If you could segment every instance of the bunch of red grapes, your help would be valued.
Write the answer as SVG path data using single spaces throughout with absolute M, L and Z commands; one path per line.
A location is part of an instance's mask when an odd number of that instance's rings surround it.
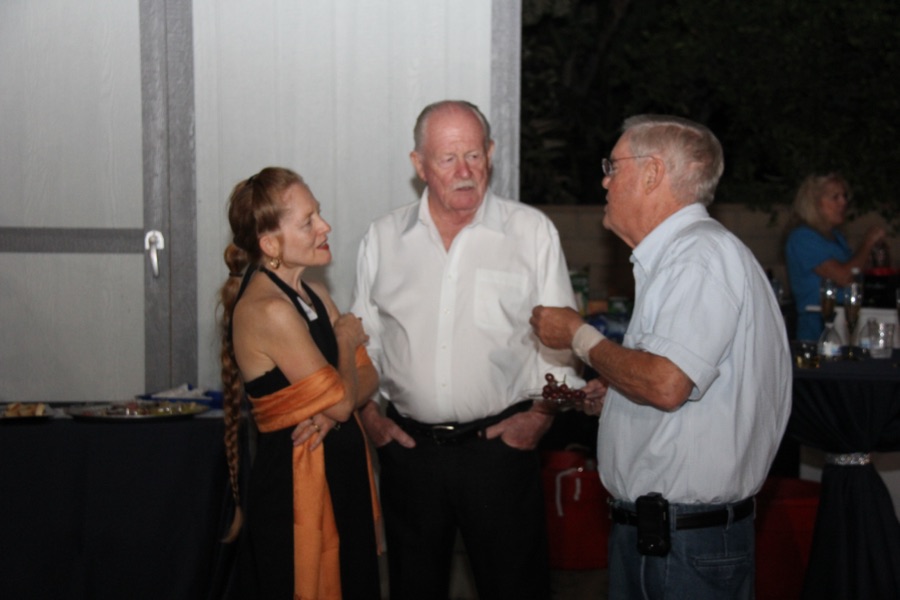
M 546 383 L 542 389 L 542 396 L 543 400 L 562 405 L 571 405 L 576 401 L 585 399 L 585 394 L 583 390 L 571 388 L 564 382 L 559 383 L 551 372 L 545 375 Z

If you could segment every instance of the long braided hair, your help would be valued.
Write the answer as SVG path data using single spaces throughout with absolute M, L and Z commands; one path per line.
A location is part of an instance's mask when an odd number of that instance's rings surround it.
M 224 440 L 232 493 L 235 504 L 234 519 L 223 541 L 232 543 L 237 537 L 243 521 L 240 499 L 239 472 L 239 426 L 244 390 L 243 383 L 235 357 L 232 335 L 232 320 L 242 281 L 248 267 L 254 268 L 262 262 L 263 254 L 259 246 L 259 239 L 263 234 L 278 230 L 283 210 L 279 200 L 288 188 L 296 184 L 305 185 L 303 179 L 293 171 L 278 167 L 267 167 L 255 175 L 237 184 L 233 190 L 228 203 L 228 217 L 234 240 L 225 248 L 224 259 L 229 271 L 229 276 L 219 291 L 221 350 L 221 376 L 223 384 L 223 405 L 225 432 Z

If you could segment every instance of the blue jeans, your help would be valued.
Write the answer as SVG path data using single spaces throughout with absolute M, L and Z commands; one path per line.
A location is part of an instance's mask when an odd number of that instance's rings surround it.
M 637 527 L 612 523 L 609 541 L 609 598 L 613 600 L 750 600 L 754 599 L 755 553 L 754 520 L 751 516 L 724 526 L 674 531 L 674 524 L 671 531 L 671 550 L 666 557 L 646 556 L 637 551 Z M 682 505 L 670 505 L 670 523 L 674 523 L 676 515 L 722 508 L 722 505 Z M 623 508 L 634 510 L 634 504 L 616 503 Z

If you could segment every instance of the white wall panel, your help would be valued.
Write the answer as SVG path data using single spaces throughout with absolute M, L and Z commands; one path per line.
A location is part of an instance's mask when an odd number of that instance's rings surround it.
M 59 401 L 124 400 L 144 391 L 144 359 L 143 255 L 90 255 L 0 254 L 0 315 L 5 315 L 0 342 L 0 402 L 46 400 Z
M 427 103 L 446 98 L 465 98 L 478 104 L 490 119 L 491 3 L 483 0 L 324 0 L 243 2 L 194 0 L 195 79 L 196 83 L 200 369 L 200 384 L 218 387 L 218 342 L 215 327 L 215 294 L 227 273 L 221 256 L 229 235 L 224 206 L 233 184 L 270 163 L 294 168 L 306 178 L 334 229 L 330 239 L 335 261 L 324 274 L 339 306 L 346 307 L 352 287 L 357 246 L 367 224 L 390 209 L 415 200 L 414 177 L 408 156 L 412 146 L 412 127 L 417 114 Z
M 0 4 L 0 209 L 0 228 L 64 228 L 68 231 L 143 227 L 143 200 L 139 8 L 137 1 L 3 0 Z M 144 390 L 144 332 L 143 255 L 101 254 L 94 254 L 36 254 L 19 251 L 0 255 L 0 401 L 124 399 Z M 78 239 L 74 232 L 60 246 Z
M 9 227 L 142 227 L 141 106 L 138 1 L 94 0 L 90 2 L 6 0 L 0 3 L 0 73 L 3 77 L 0 114 L 0 224 Z

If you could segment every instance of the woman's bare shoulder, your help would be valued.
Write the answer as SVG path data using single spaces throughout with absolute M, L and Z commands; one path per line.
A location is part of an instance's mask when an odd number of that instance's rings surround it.
M 303 321 L 293 304 L 280 290 L 271 289 L 266 286 L 255 286 L 251 283 L 244 295 L 235 307 L 234 318 L 234 327 L 253 331 L 264 336 L 279 336 L 289 332 L 296 331 L 296 327 L 303 327 Z

